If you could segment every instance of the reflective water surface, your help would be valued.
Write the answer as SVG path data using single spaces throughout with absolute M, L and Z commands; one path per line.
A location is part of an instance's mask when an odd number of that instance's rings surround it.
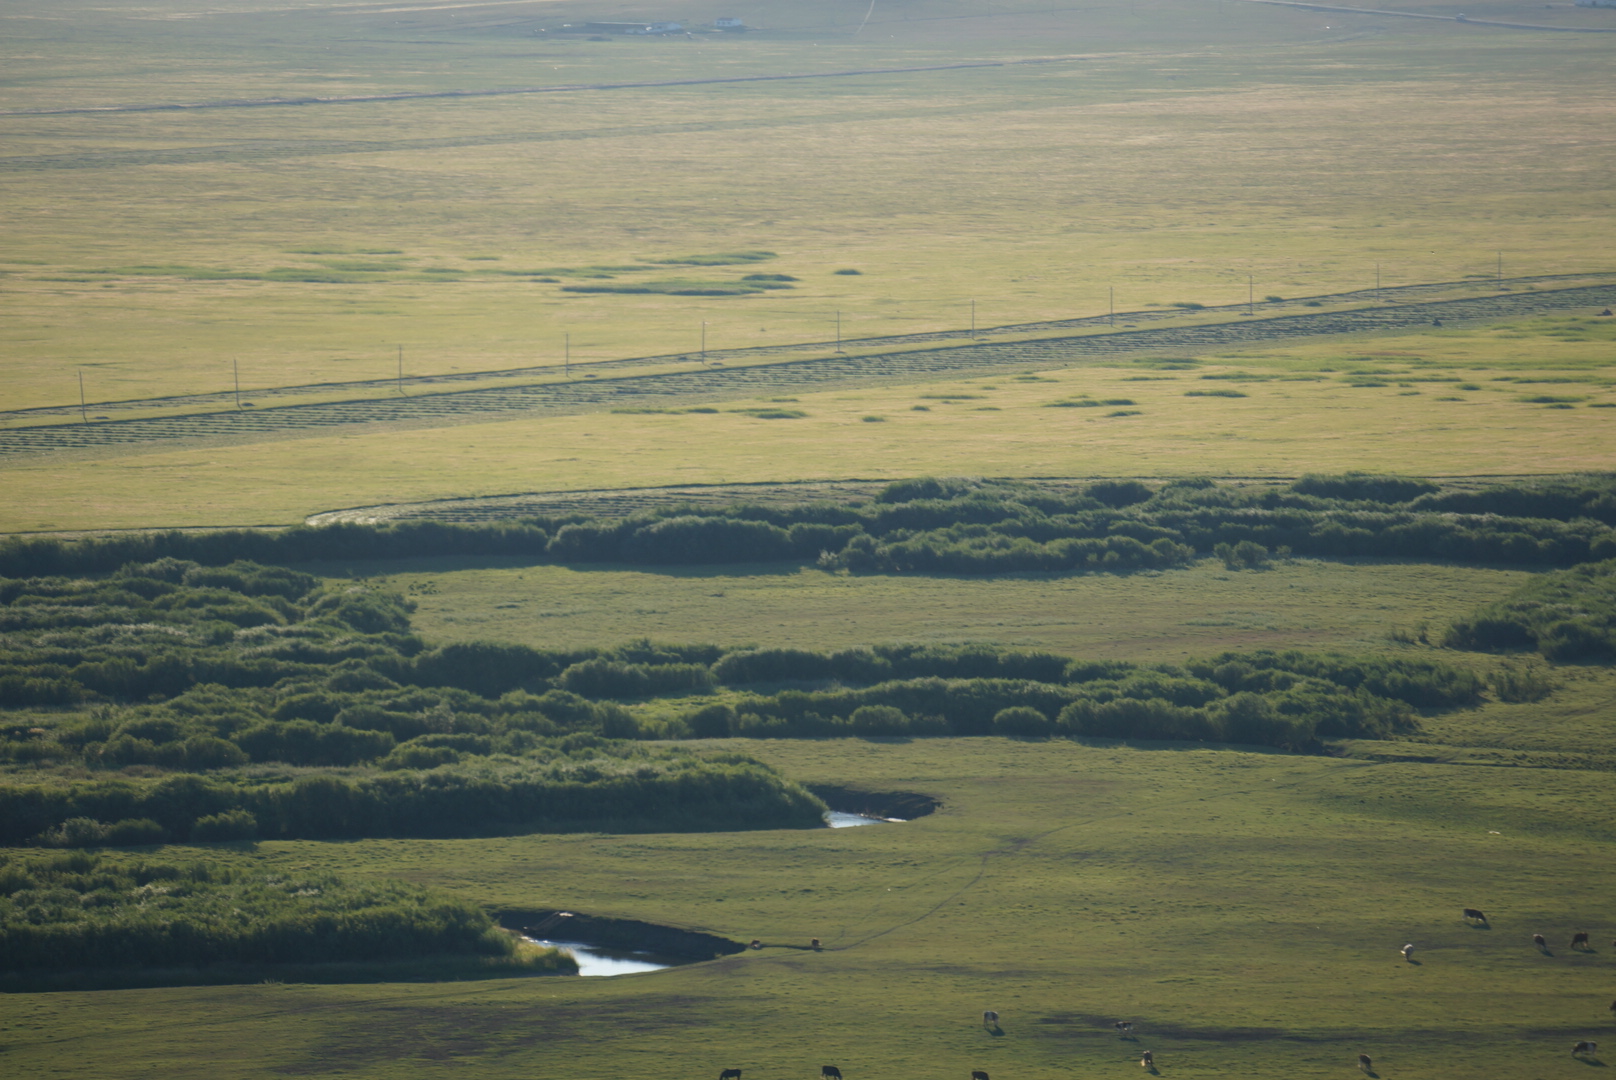
M 889 819 L 836 811 L 827 811 L 823 818 L 831 828 L 843 828 L 894 822 L 898 819 Z
M 622 950 L 576 942 L 525 937 L 524 939 L 542 946 L 559 948 L 573 955 L 578 964 L 580 976 L 610 976 L 659 970 L 693 962 L 689 959 L 641 951 Z

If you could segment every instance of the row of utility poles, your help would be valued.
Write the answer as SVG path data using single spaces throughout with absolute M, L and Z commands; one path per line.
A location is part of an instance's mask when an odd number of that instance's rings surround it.
M 236 408 L 241 409 L 253 403 L 242 403 L 238 358 L 232 358 L 234 400 Z M 403 344 L 397 345 L 396 376 L 396 393 L 405 395 L 404 381 Z M 80 402 L 81 420 L 88 424 L 87 405 L 83 368 L 77 371 Z M 571 334 L 563 333 L 563 354 L 564 376 L 571 379 Z M 842 311 L 834 311 L 835 334 L 835 353 L 844 353 L 843 342 Z M 1116 326 L 1115 286 L 1108 286 L 1107 323 L 1111 326 Z M 973 337 L 977 334 L 977 303 L 974 298 L 968 301 L 969 334 Z M 1248 273 L 1247 315 L 1255 315 L 1255 291 L 1254 274 Z M 704 363 L 708 360 L 707 339 L 708 321 L 700 322 L 700 360 Z M 1381 263 L 1374 264 L 1374 281 L 1373 296 L 1376 302 L 1381 301 L 1382 281 Z M 1498 251 L 1496 260 L 1495 281 L 1501 286 L 1504 279 L 1503 251 Z

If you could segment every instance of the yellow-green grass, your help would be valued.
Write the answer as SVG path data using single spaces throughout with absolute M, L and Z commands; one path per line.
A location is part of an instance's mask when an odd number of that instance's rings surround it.
M 853 39 L 865 3 L 755 6 L 769 33 L 688 42 L 541 40 L 535 27 L 600 14 L 586 4 L 390 5 L 385 11 L 316 8 L 294 20 L 263 4 L 204 13 L 164 0 L 131 17 L 35 0 L 5 22 L 19 54 L 1 108 L 716 77 L 1083 54 L 1071 63 L 812 80 L 330 106 L 0 118 L 14 167 L 4 178 L 7 404 L 70 405 L 82 367 L 91 401 L 230 388 L 233 357 L 247 388 L 393 375 L 398 342 L 415 374 L 511 367 L 559 359 L 565 333 L 580 360 L 696 349 L 704 321 L 712 347 L 827 340 L 839 309 L 849 335 L 966 326 L 972 298 L 982 325 L 1101 312 L 1114 285 L 1118 306 L 1244 300 L 1250 273 L 1258 294 L 1302 295 L 1386 283 L 1491 275 L 1500 249 L 1509 274 L 1611 269 L 1596 242 L 1608 227 L 1607 38 L 1534 34 L 1237 4 L 1164 2 L 1028 16 L 1014 5 L 918 2 L 878 15 Z M 797 289 L 739 298 L 572 294 L 497 271 L 603 266 L 751 248 L 778 252 L 766 265 L 666 269 L 666 275 L 731 280 L 752 269 L 798 276 Z M 262 274 L 284 269 L 339 273 L 354 282 L 196 280 L 137 267 Z M 1493 0 L 1468 14 L 1520 18 L 1532 5 Z M 1567 9 L 1554 17 L 1597 24 L 1604 13 Z
M 1589 407 L 1612 400 L 1614 322 L 1594 315 L 1514 321 L 1501 328 L 1458 329 L 1310 343 L 1204 357 L 1188 370 L 1135 361 L 908 385 L 883 385 L 786 395 L 805 418 L 764 420 L 734 410 L 783 405 L 768 398 L 716 403 L 718 414 L 597 413 L 408 430 L 374 429 L 237 446 L 123 451 L 114 457 L 14 459 L 0 464 L 8 498 L 0 508 L 0 531 L 293 523 L 314 512 L 345 507 L 516 492 L 858 477 L 893 478 L 920 475 L 1059 476 L 1287 475 L 1352 468 L 1426 475 L 1482 476 L 1556 473 L 1612 467 L 1616 410 Z M 1084 398 L 1129 401 L 1133 406 L 1049 407 Z M 1567 409 L 1524 400 L 1541 395 L 1578 399 Z M 1189 396 L 1226 389 L 1246 397 Z
M 1351 1074 L 1358 1053 L 1370 1053 L 1381 1076 L 1582 1075 L 1569 1043 L 1607 1031 L 1612 968 L 1608 898 L 1615 884 L 1609 774 L 1313 758 L 1182 747 L 1154 749 L 981 739 L 743 743 L 741 747 L 806 780 L 931 793 L 944 801 L 940 812 L 905 825 L 840 831 L 263 844 L 247 857 L 273 865 L 409 876 L 501 908 L 557 907 L 700 927 L 770 947 L 707 964 L 614 980 L 543 978 L 463 984 L 337 986 L 277 985 L 8 996 L 7 1065 L 22 1075 L 234 1077 L 279 1075 L 654 1078 L 740 1067 L 760 1077 L 803 1077 L 834 1063 L 849 1077 L 965 1076 L 970 1069 L 1036 1080 L 1134 1070 L 1140 1049 L 1152 1049 L 1162 1074 L 1259 1078 Z M 1575 928 L 1595 933 L 1595 952 L 1579 956 L 1564 947 Z M 1462 906 L 1486 909 L 1491 930 L 1463 925 Z M 1119 1041 L 1110 1022 L 1134 1020 L 1137 1041 Z M 1001 1012 L 1003 1036 L 982 1029 L 986 1008 Z M 1549 934 L 1552 957 L 1531 948 L 1532 932 Z M 1404 942 L 1416 944 L 1413 964 L 1397 954 Z
M 426 560 L 344 566 L 416 601 L 413 626 L 434 643 L 476 639 L 518 642 L 542 648 L 592 647 L 647 636 L 657 640 L 830 650 L 890 642 L 982 642 L 1046 649 L 1074 656 L 1169 661 L 1249 648 L 1323 648 L 1356 651 L 1384 651 L 1394 630 L 1413 637 L 1423 622 L 1435 633 L 1448 622 L 1514 590 L 1532 577 L 1521 570 L 1366 561 L 1337 562 L 1306 559 L 1278 562 L 1265 571 L 1229 571 L 1212 559 L 1185 569 L 1129 575 L 1014 574 L 988 578 L 833 574 L 792 566 L 667 568 L 523 566 L 513 561 Z

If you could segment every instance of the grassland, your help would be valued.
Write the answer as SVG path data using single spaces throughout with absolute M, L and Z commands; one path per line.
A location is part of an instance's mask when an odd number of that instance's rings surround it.
M 1004 3 L 915 3 L 878 13 L 865 35 L 850 36 L 865 4 L 754 5 L 764 33 L 683 41 L 594 41 L 533 31 L 594 14 L 582 3 L 314 8 L 296 19 L 264 4 L 201 13 L 176 0 L 102 17 L 74 4 L 12 14 L 5 109 L 688 79 L 1070 56 L 1064 63 L 791 81 L 344 105 L 5 117 L 7 226 L 8 390 L 15 405 L 72 403 L 81 366 L 91 401 L 229 388 L 234 357 L 246 388 L 393 375 L 400 342 L 412 373 L 482 370 L 558 360 L 566 333 L 579 360 L 696 348 L 702 321 L 714 346 L 828 339 L 838 309 L 849 334 L 964 326 L 971 299 L 983 324 L 1104 311 L 1110 286 L 1120 306 L 1244 300 L 1249 273 L 1259 294 L 1296 295 L 1386 283 L 1491 275 L 1500 250 L 1511 273 L 1610 269 L 1586 243 L 1608 217 L 1604 36 L 1519 34 L 1236 4 L 1150 3 L 1031 17 Z M 590 274 L 732 280 L 759 269 L 798 277 L 794 289 L 741 298 L 567 293 Z M 778 253 L 768 263 L 671 269 L 656 261 L 755 249 Z M 1518 16 L 1531 5 L 1491 0 L 1468 13 Z M 1557 16 L 1603 26 L 1603 12 L 1568 9 Z
M 492 639 L 549 648 L 578 647 L 639 637 L 820 649 L 896 641 L 981 642 L 1042 648 L 1073 656 L 1173 662 L 1226 649 L 1298 647 L 1361 651 L 1385 648 L 1392 630 L 1412 632 L 1421 622 L 1437 628 L 1531 577 L 1514 569 L 1295 560 L 1262 572 L 1230 572 L 1211 559 L 1188 569 L 1128 575 L 1021 574 L 981 578 L 849 576 L 791 567 L 669 569 L 661 572 L 629 567 L 578 568 L 442 561 L 347 567 L 386 588 L 405 591 L 418 605 L 412 624 L 431 641 Z
M 856 477 L 879 479 L 918 475 L 1291 475 L 1342 468 L 1462 476 L 1540 474 L 1608 468 L 1612 443 L 1610 403 L 1616 324 L 1595 315 L 1553 317 L 1356 340 L 1339 340 L 1159 362 L 1132 362 L 904 386 L 881 385 L 719 404 L 717 413 L 597 413 L 408 430 L 368 429 L 237 446 L 219 445 L 119 453 L 115 456 L 17 458 L 0 466 L 12 497 L 0 511 L 0 528 L 10 531 L 167 526 L 286 524 L 332 508 L 513 492 Z M 744 411 L 751 407 L 807 412 L 802 419 L 763 420 Z M 1051 408 L 1083 399 L 1133 403 L 1103 408 Z M 1207 390 L 1234 391 L 1244 397 L 1190 396 Z
M 748 0 L 720 13 L 673 0 L 273 5 L 27 0 L 2 12 L 0 370 L 6 408 L 76 405 L 81 370 L 89 403 L 231 389 L 234 360 L 245 391 L 396 375 L 447 375 L 560 363 L 694 352 L 807 340 L 903 333 L 985 326 L 1106 312 L 1232 302 L 1421 281 L 1609 271 L 1612 38 L 1191 0 L 1031 11 L 1003 0 Z M 33 1077 L 663 1078 L 744 1066 L 748 1080 L 792 1080 L 836 1062 L 849 1080 L 1106 1076 L 1152 1048 L 1162 1075 L 1273 1080 L 1348 1074 L 1362 1052 L 1385 1078 L 1583 1077 L 1570 1042 L 1613 1037 L 1611 672 L 1562 666 L 1552 698 L 1422 718 L 1420 734 L 1310 757 L 1237 748 L 992 739 L 746 740 L 742 746 L 799 781 L 933 794 L 942 810 L 907 825 L 848 830 L 239 844 L 204 853 L 253 868 L 409 879 L 497 909 L 553 907 L 703 928 L 770 948 L 672 971 L 619 978 L 227 986 L 3 995 L 0 1072 Z M 679 404 L 718 412 L 592 414 L 0 461 L 0 532 L 290 523 L 324 509 L 508 492 L 907 475 L 1268 476 L 1352 468 L 1465 477 L 1611 468 L 1616 321 L 1584 314 L 914 383 Z M 1525 581 L 1521 569 L 1299 560 L 1238 574 L 1212 565 L 1129 577 L 853 578 L 795 569 L 648 571 L 437 562 L 324 567 L 409 591 L 425 637 L 596 645 L 638 636 L 819 647 L 895 639 L 1021 643 L 1089 656 L 1160 661 L 1260 645 L 1420 651 L 1385 635 L 1458 616 Z M 476 98 L 42 115 L 104 105 L 710 79 L 1051 58 L 1057 63 Z M 555 28 L 597 17 L 708 20 L 724 13 L 766 29 L 749 35 L 601 41 Z M 1616 27 L 1616 12 L 1513 0 L 1443 1 L 1406 10 L 1588 28 Z M 573 284 L 735 286 L 751 273 L 790 275 L 792 288 L 729 296 L 567 292 Z M 1461 924 L 1462 905 L 1489 911 L 1491 931 Z M 1575 929 L 1594 933 L 1589 954 L 1564 948 Z M 982 1009 L 1002 1012 L 1002 1038 L 981 1029 Z
M 955 1075 L 972 1068 L 1038 1079 L 1122 1069 L 1147 1046 L 1165 1074 L 1268 1077 L 1348 1073 L 1358 1052 L 1370 1052 L 1383 1076 L 1582 1075 L 1567 1045 L 1604 1027 L 1612 963 L 1604 948 L 1580 957 L 1561 947 L 1573 927 L 1605 933 L 1610 880 L 1609 786 L 1605 774 L 1416 763 L 1386 764 L 1179 748 L 1151 750 L 996 740 L 759 744 L 760 752 L 795 776 L 940 795 L 944 810 L 906 826 L 805 834 L 525 838 L 467 843 L 264 844 L 252 859 L 277 865 L 411 876 L 500 907 L 557 906 L 698 925 L 777 946 L 709 964 L 630 978 L 347 987 L 274 985 L 10 998 L 7 1059 L 33 1076 L 63 1067 L 62 1040 L 72 1039 L 76 1075 L 134 1076 L 154 1067 L 176 1076 L 341 1075 L 553 1075 L 657 1077 L 740 1065 L 765 1077 L 796 1077 L 830 1061 L 850 1076 Z M 1492 931 L 1470 929 L 1456 917 L 1464 904 L 1489 911 Z M 1138 1042 L 1119 1042 L 1108 1023 L 1124 1016 L 1140 1024 Z M 981 1030 L 983 1007 L 1002 1012 L 1004 1037 Z M 1526 939 L 1540 929 L 1557 945 L 1541 957 Z M 825 940 L 824 953 L 791 950 L 812 936 Z M 1416 966 L 1395 953 L 1405 940 L 1417 942 Z M 156 1011 L 185 1016 L 184 1023 L 152 1023 Z

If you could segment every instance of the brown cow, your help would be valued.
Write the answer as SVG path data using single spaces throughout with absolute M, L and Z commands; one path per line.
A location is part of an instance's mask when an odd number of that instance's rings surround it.
M 1587 932 L 1579 931 L 1572 936 L 1570 947 L 1574 950 L 1590 950 L 1590 944 L 1589 935 Z
M 1541 934 L 1533 934 L 1532 939 L 1535 946 L 1542 950 L 1547 951 L 1547 943 L 1545 937 Z
M 755 950 L 759 950 L 764 946 L 760 939 L 754 939 L 749 943 L 749 948 Z
M 1613 1001 L 1610 1007 L 1610 1011 L 1614 1014 L 1616 1014 L 1616 1001 Z
M 1372 1061 L 1369 1055 L 1360 1053 L 1358 1056 L 1358 1066 L 1360 1070 L 1367 1074 L 1372 1073 Z
M 812 938 L 810 944 L 810 948 L 815 951 L 819 951 L 821 948 L 821 939 L 817 938 Z
M 741 1080 L 742 1070 L 737 1068 L 722 1069 L 718 1080 Z

